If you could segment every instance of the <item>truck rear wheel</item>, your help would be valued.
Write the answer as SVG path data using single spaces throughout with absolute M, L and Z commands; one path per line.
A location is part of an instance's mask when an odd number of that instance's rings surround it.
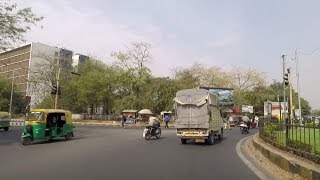
M 187 140 L 188 139 L 180 139 L 182 144 L 186 144 Z
M 206 143 L 209 145 L 213 145 L 214 143 L 214 137 L 212 133 L 210 133 L 208 137 L 208 139 L 206 139 Z
M 218 139 L 221 140 L 223 139 L 223 130 L 220 131 L 222 132 L 218 135 Z

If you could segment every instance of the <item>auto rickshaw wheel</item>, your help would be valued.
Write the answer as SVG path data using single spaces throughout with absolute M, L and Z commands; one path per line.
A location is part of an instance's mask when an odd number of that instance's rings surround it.
M 73 134 L 71 133 L 67 133 L 67 135 L 65 137 L 66 140 L 71 140 L 73 136 Z
M 4 129 L 3 127 L 4 131 L 8 131 L 9 129 L 9 127 L 4 127 Z
M 30 145 L 32 141 L 32 138 L 30 137 L 26 137 L 22 138 L 22 144 L 25 145 Z

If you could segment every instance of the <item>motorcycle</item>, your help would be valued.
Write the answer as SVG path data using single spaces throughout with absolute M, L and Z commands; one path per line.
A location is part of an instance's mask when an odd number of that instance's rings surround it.
M 154 136 L 155 137 L 157 138 L 155 139 L 159 139 L 161 135 L 161 129 L 159 125 L 159 127 L 147 126 L 146 126 L 143 132 L 143 137 L 147 140 L 152 139 L 150 138 Z
M 247 124 L 243 123 L 242 123 L 239 125 L 241 133 L 244 134 L 244 133 L 248 134 L 249 132 L 249 130 Z

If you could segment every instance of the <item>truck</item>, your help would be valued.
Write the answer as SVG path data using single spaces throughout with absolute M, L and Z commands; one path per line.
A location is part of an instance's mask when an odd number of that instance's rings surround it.
M 223 135 L 224 125 L 222 117 L 222 113 L 219 107 L 219 96 L 213 93 L 208 90 L 199 88 L 201 89 L 187 89 L 178 91 L 174 100 L 174 109 L 175 123 L 177 138 L 180 138 L 182 144 L 186 144 L 188 140 L 194 139 L 196 143 L 197 142 L 204 142 L 209 145 L 214 144 L 216 136 L 219 140 L 223 140 Z

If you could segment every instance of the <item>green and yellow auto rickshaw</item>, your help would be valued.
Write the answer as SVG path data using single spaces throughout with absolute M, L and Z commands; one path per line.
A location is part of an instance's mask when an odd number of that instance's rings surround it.
M 0 129 L 3 129 L 4 131 L 8 131 L 10 126 L 10 119 L 11 121 L 10 116 L 10 114 L 6 112 L 0 112 Z
M 70 140 L 74 136 L 73 131 L 74 125 L 73 127 L 71 111 L 69 111 L 58 109 L 33 109 L 27 114 L 23 130 L 22 137 L 22 144 L 25 145 L 31 144 L 32 141 L 37 140 L 47 140 L 51 141 L 55 138 L 63 137 L 67 140 Z

